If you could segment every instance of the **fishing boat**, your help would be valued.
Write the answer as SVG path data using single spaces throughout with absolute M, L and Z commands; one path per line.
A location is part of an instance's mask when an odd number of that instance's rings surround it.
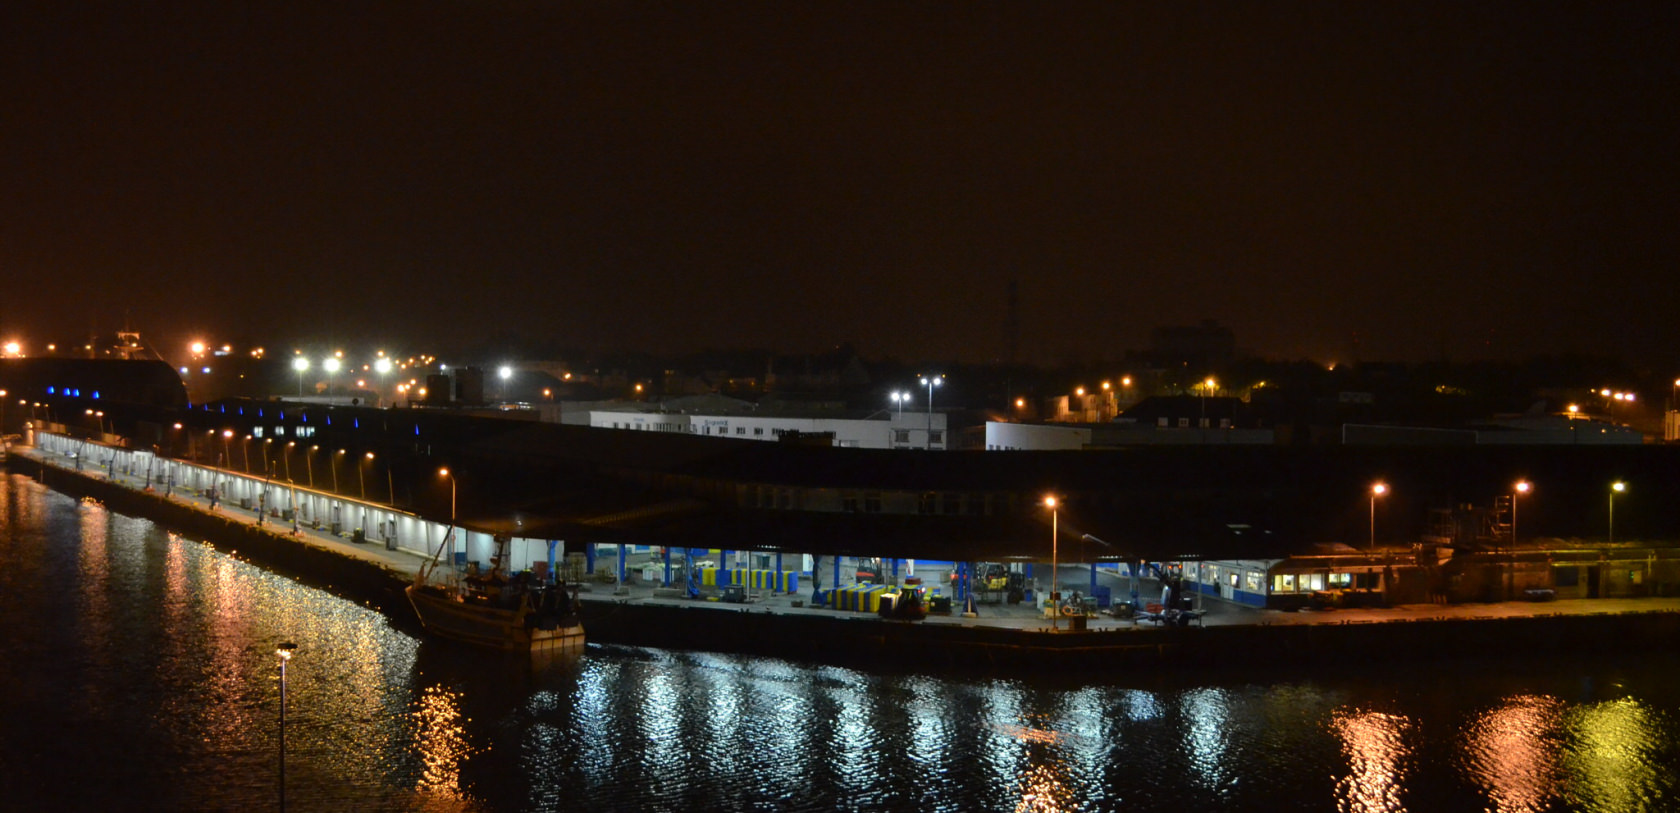
M 496 554 L 487 573 L 460 574 L 452 568 L 438 578 L 437 555 L 425 565 L 405 591 L 425 631 L 439 636 L 470 644 L 506 651 L 528 651 L 538 655 L 582 647 L 586 636 L 580 619 L 577 585 L 527 573 L 508 575 L 505 567 L 508 538 L 496 536 Z M 449 548 L 447 538 L 438 553 Z

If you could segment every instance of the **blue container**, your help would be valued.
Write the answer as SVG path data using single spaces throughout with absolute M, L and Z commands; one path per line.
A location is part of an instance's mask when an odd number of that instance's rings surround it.
M 1104 585 L 1100 585 L 1092 588 L 1092 595 L 1095 600 L 1099 608 L 1109 608 L 1112 598 L 1110 586 Z

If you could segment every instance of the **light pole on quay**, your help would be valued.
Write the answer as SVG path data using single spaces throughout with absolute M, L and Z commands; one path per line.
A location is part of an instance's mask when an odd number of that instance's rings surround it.
M 1622 493 L 1626 491 L 1626 484 L 1622 481 L 1615 481 L 1610 485 L 1609 500 L 1609 521 L 1607 531 L 1607 543 L 1613 543 L 1614 539 L 1613 535 L 1614 517 L 1614 498 L 1618 493 Z
M 1518 541 L 1517 520 L 1518 501 L 1522 497 L 1528 495 L 1532 488 L 1532 484 L 1525 480 L 1519 480 L 1514 486 L 1511 506 L 1512 514 L 1512 522 L 1511 545 L 1514 549 Z
M 310 363 L 308 359 L 300 355 L 295 357 L 292 363 L 292 367 L 297 372 L 299 389 L 299 398 L 301 399 L 304 394 L 303 384 L 304 374 L 310 367 Z
M 451 488 L 451 501 L 450 526 L 443 543 L 451 545 L 450 556 L 452 573 L 455 566 L 454 560 L 453 541 L 457 518 L 457 482 L 452 472 L 447 467 L 439 469 L 439 475 L 448 478 Z
M 1052 511 L 1052 564 L 1050 602 L 1052 614 L 1052 625 L 1053 631 L 1059 630 L 1060 601 L 1057 583 L 1058 553 L 1058 499 L 1054 496 L 1046 496 L 1042 503 Z
M 925 444 L 925 449 L 931 449 L 931 414 L 933 399 L 933 392 L 935 388 L 943 384 L 943 376 L 937 374 L 933 376 L 920 378 L 920 383 L 926 387 L 928 391 L 927 416 L 927 438 Z
M 1370 540 L 1369 549 L 1374 552 L 1375 503 L 1378 497 L 1386 495 L 1388 488 L 1385 483 L 1377 482 L 1371 486 L 1370 495 Z

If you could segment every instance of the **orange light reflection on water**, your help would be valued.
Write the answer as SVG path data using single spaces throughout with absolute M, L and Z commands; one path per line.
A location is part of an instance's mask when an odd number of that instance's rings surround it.
M 425 688 L 413 713 L 416 729 L 415 746 L 422 763 L 422 772 L 415 789 L 423 794 L 454 800 L 463 799 L 460 787 L 460 766 L 474 752 L 468 743 L 460 709 L 460 695 L 437 685 Z
M 1338 810 L 1348 813 L 1397 813 L 1405 809 L 1400 797 L 1403 786 L 1405 761 L 1411 754 L 1406 740 L 1413 726 L 1409 719 L 1400 715 L 1369 711 L 1337 711 L 1332 717 L 1330 728 L 1342 741 L 1342 748 L 1349 761 L 1350 772 L 1338 780 L 1335 791 Z
M 1487 793 L 1490 813 L 1534 813 L 1549 809 L 1559 787 L 1559 744 L 1557 739 L 1562 703 L 1555 698 L 1525 695 L 1511 698 L 1503 705 L 1480 715 L 1466 727 L 1463 745 L 1467 772 Z

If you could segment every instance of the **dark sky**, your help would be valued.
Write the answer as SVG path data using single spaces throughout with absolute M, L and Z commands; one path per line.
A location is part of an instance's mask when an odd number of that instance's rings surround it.
M 1214 319 L 1234 328 L 1242 352 L 1330 360 L 1363 358 L 1507 358 L 1580 351 L 1680 364 L 1680 106 L 1680 3 L 866 3 L 402 2 L 23 3 L 0 10 L 0 331 L 41 336 L 132 323 L 158 342 L 243 335 L 263 340 L 451 344 L 508 332 L 594 347 L 664 351 L 751 346 L 797 351 L 851 341 L 872 355 L 986 361 L 1006 354 L 1007 281 L 1019 279 L 1022 359 L 1107 358 L 1147 344 L 1152 327 Z

